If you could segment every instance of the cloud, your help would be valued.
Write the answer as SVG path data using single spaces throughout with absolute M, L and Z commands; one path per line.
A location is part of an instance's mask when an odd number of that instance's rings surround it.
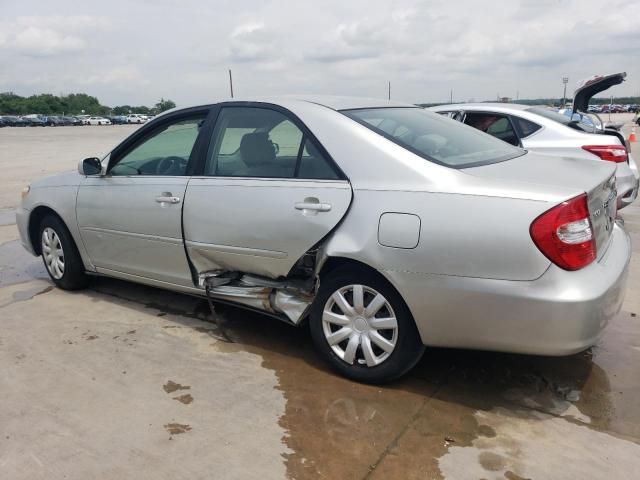
M 17 33 L 12 40 L 10 45 L 18 51 L 27 55 L 40 56 L 54 55 L 65 52 L 70 52 L 82 50 L 85 46 L 85 42 L 77 36 L 64 34 L 49 28 L 43 28 L 31 26 Z
M 244 24 L 235 27 L 229 38 L 229 59 L 233 62 L 263 62 L 270 59 L 275 51 L 274 38 L 273 34 L 267 29 L 263 23 L 256 22 Z
M 0 48 L 12 50 L 21 54 L 36 57 L 51 56 L 84 50 L 87 44 L 82 34 L 89 35 L 94 32 L 107 30 L 111 27 L 109 20 L 103 17 L 83 15 L 74 15 L 68 16 L 55 15 L 51 16 L 18 16 L 13 22 L 0 24 L 0 28 L 5 31 L 0 36 Z
M 236 95 L 265 95 L 295 93 L 321 93 L 341 95 L 386 96 L 388 80 L 392 82 L 392 97 L 411 102 L 446 101 L 452 88 L 456 99 L 493 99 L 498 94 L 523 98 L 555 96 L 562 93 L 561 77 L 568 74 L 571 84 L 594 74 L 627 71 L 629 81 L 606 92 L 614 95 L 637 94 L 640 75 L 640 36 L 635 5 L 627 0 L 496 0 L 488 3 L 471 0 L 349 0 L 325 0 L 320 4 L 311 0 L 256 0 L 208 2 L 189 0 L 84 2 L 79 6 L 75 0 L 3 2 L 0 24 L 0 89 L 26 94 L 42 91 L 58 92 L 81 88 L 110 104 L 155 102 L 162 96 L 183 104 L 203 102 L 229 94 L 227 69 L 232 68 Z
M 109 85 L 118 88 L 137 88 L 150 84 L 150 81 L 137 66 L 117 66 L 106 69 L 102 72 L 82 77 L 77 80 L 80 85 Z

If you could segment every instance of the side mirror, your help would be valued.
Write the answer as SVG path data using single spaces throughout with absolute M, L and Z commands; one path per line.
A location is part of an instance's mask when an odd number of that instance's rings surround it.
M 95 157 L 91 157 L 83 160 L 79 163 L 78 168 L 78 172 L 82 175 L 90 176 L 95 175 L 101 174 L 102 170 L 102 165 L 99 158 Z

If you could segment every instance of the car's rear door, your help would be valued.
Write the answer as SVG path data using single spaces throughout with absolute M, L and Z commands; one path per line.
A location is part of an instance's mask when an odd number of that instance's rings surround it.
M 198 274 L 213 270 L 248 272 L 275 278 L 286 275 L 301 257 L 328 234 L 338 224 L 349 208 L 352 196 L 350 184 L 338 167 L 301 121 L 289 112 L 277 106 L 259 103 L 227 103 L 219 106 L 207 153 L 203 157 L 199 175 L 190 179 L 183 212 L 185 244 L 190 260 Z
M 188 286 L 193 284 L 183 242 L 181 218 L 183 202 L 190 172 L 189 168 L 194 159 L 199 132 L 210 109 L 206 108 L 191 109 L 171 114 L 145 127 L 112 152 L 105 175 L 86 177 L 79 188 L 76 209 L 82 239 L 93 263 L 99 271 L 117 276 L 130 275 L 167 283 Z

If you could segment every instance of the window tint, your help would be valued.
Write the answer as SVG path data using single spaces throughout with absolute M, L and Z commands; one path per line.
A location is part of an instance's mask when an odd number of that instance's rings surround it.
M 521 138 L 525 138 L 539 130 L 541 126 L 535 123 L 517 116 L 513 116 L 512 121 L 516 124 L 516 128 L 520 131 Z
M 480 113 L 476 112 L 471 112 L 466 114 L 465 121 L 466 124 L 491 135 L 515 146 L 519 145 L 519 140 L 517 135 L 513 128 L 512 124 L 506 116 L 501 115 L 491 112 L 484 112 Z
M 523 155 L 524 151 L 506 144 L 457 122 L 420 108 L 381 108 L 343 111 L 344 114 L 409 150 L 436 163 L 457 168 L 463 168 L 501 161 Z
M 119 159 L 110 170 L 110 174 L 115 176 L 130 175 L 148 175 L 181 176 L 185 175 L 187 164 L 198 134 L 200 126 L 206 115 L 202 114 L 191 118 L 181 120 L 171 124 L 165 125 L 155 130 L 139 144 Z
M 337 175 L 331 166 L 312 143 L 296 125 L 282 113 L 265 108 L 229 107 L 223 108 L 217 122 L 205 167 L 204 175 L 215 176 L 281 178 L 336 179 Z

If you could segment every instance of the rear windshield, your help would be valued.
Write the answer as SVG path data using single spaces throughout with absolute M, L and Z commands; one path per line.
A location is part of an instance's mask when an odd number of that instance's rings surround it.
M 575 129 L 587 132 L 594 132 L 594 127 L 576 119 L 573 119 L 560 113 L 544 107 L 532 107 L 525 110 L 527 111 L 544 117 Z
M 464 168 L 499 162 L 523 155 L 526 151 L 510 145 L 478 130 L 421 108 L 403 107 L 405 108 L 383 108 L 343 110 L 342 113 L 397 144 L 430 161 L 453 168 Z

